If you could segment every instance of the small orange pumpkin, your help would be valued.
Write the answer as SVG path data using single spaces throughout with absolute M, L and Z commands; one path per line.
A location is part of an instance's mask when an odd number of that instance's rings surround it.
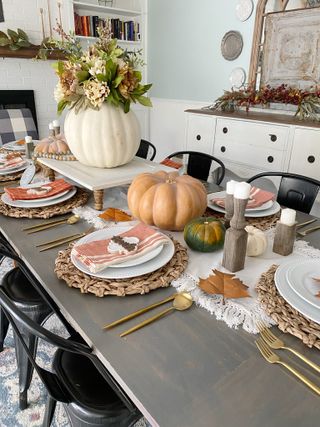
M 127 198 L 129 208 L 133 216 L 150 225 L 155 225 L 162 229 L 180 231 L 192 219 L 202 215 L 206 209 L 207 205 L 207 196 L 205 187 L 199 180 L 187 175 L 178 176 L 178 172 L 169 173 L 162 171 L 155 173 L 144 173 L 135 177 L 129 188 Z

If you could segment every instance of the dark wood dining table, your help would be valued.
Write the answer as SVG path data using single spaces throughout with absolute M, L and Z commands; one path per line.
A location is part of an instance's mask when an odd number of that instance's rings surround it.
M 40 220 L 18 219 L 0 216 L 0 230 L 22 258 L 73 326 L 92 347 L 99 358 L 130 398 L 152 425 L 164 427 L 316 427 L 320 418 L 320 398 L 278 365 L 269 365 L 261 356 L 254 343 L 255 337 L 241 329 L 231 329 L 204 309 L 194 306 L 186 312 L 172 313 L 151 326 L 142 329 L 123 339 L 119 337 L 120 327 L 104 332 L 102 326 L 131 312 L 173 294 L 173 288 L 161 289 L 146 295 L 101 298 L 88 294 L 81 294 L 78 290 L 70 288 L 62 281 L 58 280 L 54 272 L 54 264 L 59 248 L 40 253 L 35 245 L 44 239 L 44 233 L 28 235 L 21 229 L 36 223 Z M 320 365 L 320 351 L 309 349 L 298 339 L 275 329 L 276 333 L 284 339 L 287 344 L 294 347 Z M 292 356 L 282 350 L 281 355 L 309 377 L 320 386 L 320 377 Z M 49 240 L 70 233 L 70 226 L 62 225 L 45 233 L 45 238 Z M 316 231 L 305 238 L 315 247 L 320 248 L 320 231 Z M 72 226 L 72 232 L 81 232 L 89 226 L 82 221 Z M 311 217 L 299 212 L 298 221 L 306 220 Z M 125 325 L 133 326 L 138 321 L 134 319 Z M 151 313 L 146 313 L 140 320 L 149 317 Z

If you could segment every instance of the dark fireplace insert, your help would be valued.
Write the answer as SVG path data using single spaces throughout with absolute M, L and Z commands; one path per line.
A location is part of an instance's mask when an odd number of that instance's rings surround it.
M 38 127 L 36 111 L 34 96 L 34 90 L 0 90 L 0 109 L 14 109 L 29 108 L 31 112 L 37 130 L 38 132 Z

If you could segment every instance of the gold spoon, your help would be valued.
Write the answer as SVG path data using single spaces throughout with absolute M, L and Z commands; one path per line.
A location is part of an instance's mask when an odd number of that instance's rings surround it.
M 183 311 L 189 309 L 192 305 L 193 303 L 192 298 L 190 294 L 186 292 L 184 292 L 176 295 L 173 302 L 173 306 L 161 312 L 154 316 L 147 319 L 133 327 L 127 330 L 120 334 L 120 337 L 123 337 L 149 324 L 162 317 L 168 313 L 174 310 Z
M 38 227 L 34 226 L 33 227 L 30 232 L 29 230 L 26 234 L 30 234 L 34 233 L 51 228 L 65 223 L 66 224 L 72 225 L 76 223 L 80 220 L 80 217 L 77 215 L 72 215 L 72 216 L 66 219 L 61 220 L 52 222 L 51 223 L 39 224 Z M 24 231 L 26 230 L 25 228 Z

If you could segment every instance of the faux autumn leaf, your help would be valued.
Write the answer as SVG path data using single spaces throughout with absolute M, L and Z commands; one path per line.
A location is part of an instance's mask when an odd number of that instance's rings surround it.
M 315 296 L 319 298 L 320 298 L 320 290 Z
M 130 221 L 132 220 L 132 216 L 121 210 L 117 208 L 109 208 L 98 216 L 106 221 L 110 221 L 119 222 Z
M 209 277 L 205 279 L 199 279 L 199 287 L 204 291 L 210 294 L 220 294 L 227 298 L 241 298 L 250 297 L 250 296 L 247 290 L 248 288 L 240 279 L 236 278 L 234 274 L 230 274 L 221 272 L 217 269 L 213 270 L 214 275 L 209 275 Z

